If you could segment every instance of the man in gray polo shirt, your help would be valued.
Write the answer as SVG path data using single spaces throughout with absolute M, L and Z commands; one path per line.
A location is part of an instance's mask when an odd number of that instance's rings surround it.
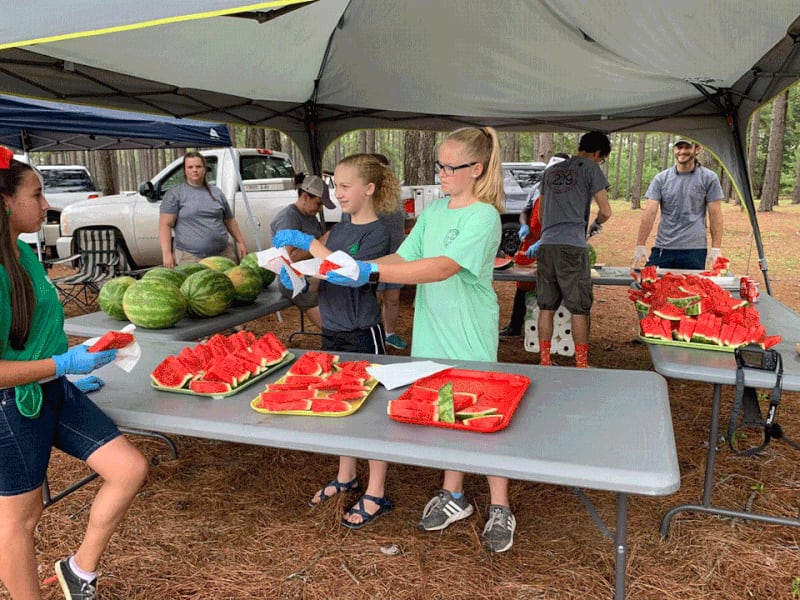
M 719 179 L 715 173 L 699 164 L 696 158 L 702 147 L 687 139 L 682 138 L 675 141 L 673 148 L 676 161 L 675 166 L 658 173 L 651 183 L 646 193 L 647 202 L 641 219 L 633 261 L 633 267 L 641 267 L 646 264 L 664 268 L 683 269 L 708 269 L 721 254 L 720 250 L 723 233 L 723 218 L 720 200 L 724 199 Z M 648 259 L 645 245 L 660 208 L 661 214 L 655 242 Z M 706 214 L 711 237 L 711 250 L 707 252 Z

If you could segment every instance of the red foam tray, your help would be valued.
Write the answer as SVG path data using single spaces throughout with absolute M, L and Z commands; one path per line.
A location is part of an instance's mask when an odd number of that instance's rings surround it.
M 497 407 L 499 413 L 503 415 L 503 419 L 490 429 L 480 430 L 458 423 L 448 423 L 423 420 L 389 417 L 395 420 L 408 423 L 440 427 L 482 433 L 491 433 L 504 429 L 509 423 L 518 405 L 530 383 L 530 379 L 524 376 L 506 373 L 450 368 L 418 380 L 399 396 L 398 399 L 405 399 L 411 394 L 410 390 L 416 386 L 437 389 L 449 382 L 453 384 L 453 391 L 476 394 L 478 403 Z

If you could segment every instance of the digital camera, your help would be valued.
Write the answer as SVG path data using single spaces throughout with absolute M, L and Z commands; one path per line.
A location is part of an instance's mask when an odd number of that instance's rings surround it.
M 736 348 L 734 352 L 738 368 L 746 367 L 763 370 L 773 371 L 777 370 L 780 360 L 780 356 L 778 352 L 772 349 L 764 349 L 759 344 L 752 343 Z

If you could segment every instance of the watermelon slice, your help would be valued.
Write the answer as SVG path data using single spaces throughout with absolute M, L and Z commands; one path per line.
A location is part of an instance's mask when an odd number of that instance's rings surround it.
M 349 401 L 326 398 L 327 399 L 318 399 L 314 398 L 311 403 L 311 411 L 317 413 L 346 413 L 353 409 Z
M 454 410 L 457 412 L 473 405 L 477 402 L 477 394 L 472 393 L 460 392 L 453 392 L 453 398 Z
M 487 432 L 492 431 L 498 427 L 502 422 L 504 418 L 502 414 L 492 414 L 490 415 L 478 416 L 466 419 L 461 422 L 468 427 L 475 430 Z
M 199 359 L 191 348 L 187 346 L 188 347 L 183 348 L 177 356 L 177 358 L 187 369 L 196 374 L 204 369 L 204 362 Z
M 155 385 L 163 388 L 182 389 L 192 379 L 193 373 L 184 366 L 175 356 L 169 355 L 151 372 L 151 379 Z
M 421 422 L 435 422 L 439 421 L 439 409 L 437 404 L 422 404 L 401 400 L 394 400 L 388 402 L 387 409 L 387 413 L 390 417 L 400 419 Z
M 509 257 L 504 255 L 503 257 L 496 257 L 494 260 L 494 269 L 499 270 L 503 270 L 508 268 L 512 266 L 515 262 Z
M 107 350 L 124 348 L 135 341 L 134 335 L 130 333 L 118 331 L 108 331 L 93 344 L 88 350 L 90 352 L 98 352 Z
M 327 274 L 330 271 L 339 269 L 342 266 L 326 259 L 322 261 L 319 270 L 319 274 L 323 276 Z
M 294 375 L 308 375 L 319 376 L 323 374 L 323 369 L 316 359 L 313 352 L 308 352 L 300 357 L 289 369 L 288 373 Z
M 257 406 L 262 409 L 272 412 L 303 411 L 309 411 L 312 407 L 312 400 L 297 400 L 277 403 L 269 399 L 261 398 Z
M 230 392 L 232 388 L 229 384 L 219 381 L 209 381 L 200 379 L 202 380 L 194 380 L 189 383 L 189 389 L 194 392 L 200 394 L 222 394 Z
M 314 394 L 305 388 L 300 390 L 288 390 L 268 391 L 262 392 L 259 396 L 262 401 L 268 401 L 275 404 L 290 403 L 299 400 L 310 400 L 314 398 Z
M 370 366 L 371 362 L 363 360 L 365 361 L 346 361 L 337 363 L 337 367 L 340 372 L 349 374 L 359 379 L 365 380 L 366 381 L 372 378 L 366 370 L 366 368 Z
M 365 396 L 365 392 L 336 392 L 327 396 L 327 400 L 345 401 L 349 402 L 363 399 Z

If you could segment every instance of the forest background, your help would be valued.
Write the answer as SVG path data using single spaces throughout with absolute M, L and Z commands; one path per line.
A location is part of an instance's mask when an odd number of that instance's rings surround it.
M 786 90 L 753 114 L 748 131 L 747 157 L 753 188 L 759 211 L 771 211 L 784 195 L 791 204 L 800 204 L 800 82 Z M 405 185 L 433 184 L 436 146 L 444 134 L 440 132 L 408 130 L 357 130 L 338 138 L 323 154 L 323 170 L 331 170 L 341 158 L 355 152 L 380 152 L 389 157 L 393 168 Z M 611 134 L 612 154 L 604 165 L 611 185 L 610 198 L 627 200 L 633 209 L 638 208 L 649 183 L 657 173 L 673 163 L 672 144 L 674 136 L 658 133 L 617 133 Z M 151 150 L 83 151 L 34 153 L 30 160 L 35 164 L 74 164 L 88 166 L 105 195 L 137 189 L 140 182 L 147 181 L 186 150 L 176 148 Z M 500 132 L 503 162 L 530 161 L 548 161 L 554 152 L 576 153 L 580 133 Z M 289 137 L 277 130 L 228 125 L 236 147 L 268 148 L 288 153 L 298 171 L 310 171 L 299 150 Z M 734 205 L 740 202 L 723 167 L 709 151 L 701 155 L 702 163 L 719 174 L 726 196 Z

